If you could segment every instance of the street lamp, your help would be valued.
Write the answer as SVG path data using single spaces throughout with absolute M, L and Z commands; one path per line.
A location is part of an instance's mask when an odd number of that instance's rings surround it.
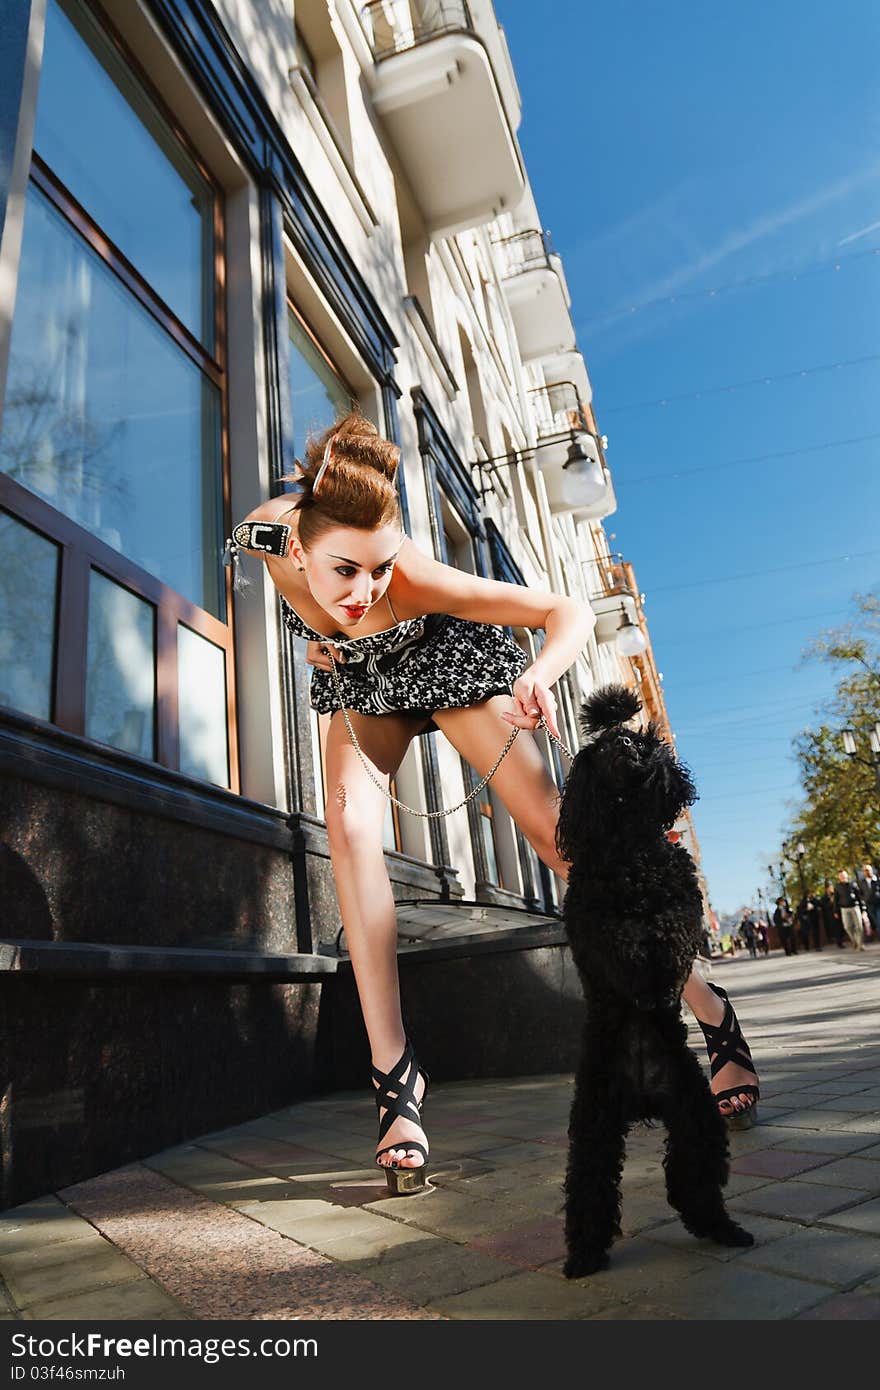
M 803 860 L 806 854 L 806 848 L 803 841 L 798 841 L 796 845 L 792 848 L 791 844 L 783 844 L 783 853 L 788 859 L 797 864 L 799 878 L 801 887 L 802 899 L 807 897 L 806 885 L 803 870 Z
M 779 885 L 780 895 L 784 898 L 786 897 L 784 876 L 784 867 L 781 862 L 775 866 L 772 862 L 767 867 L 771 882 L 776 879 Z
M 761 915 L 769 925 L 769 902 L 765 909 L 765 903 L 764 894 L 762 888 L 758 887 L 756 891 L 759 905 L 759 910 Z
M 600 457 L 585 449 L 585 441 L 589 439 L 595 440 L 600 438 L 590 431 L 577 426 L 540 436 L 535 444 L 522 449 L 511 448 L 505 454 L 474 460 L 471 466 L 476 467 L 480 475 L 480 498 L 493 491 L 492 483 L 483 486 L 483 475 L 492 473 L 505 466 L 515 466 L 538 453 L 541 449 L 569 442 L 563 469 L 579 483 L 579 506 L 586 506 L 597 500 L 606 489 L 607 479 Z
M 586 452 L 578 433 L 572 435 L 572 440 L 567 451 L 566 462 L 561 466 L 579 481 L 581 492 L 581 505 L 588 505 L 602 496 L 606 489 L 606 479 L 599 456 L 592 456 Z
M 616 643 L 618 651 L 625 656 L 632 657 L 644 652 L 647 646 L 647 640 L 638 623 L 634 621 L 622 604 L 621 609 L 621 617 L 616 636 Z
M 876 720 L 869 734 L 868 739 L 870 752 L 870 756 L 866 758 L 861 756 L 857 752 L 856 732 L 850 727 L 845 728 L 841 731 L 844 753 L 853 761 L 872 768 L 875 772 L 878 794 L 880 794 L 880 720 Z

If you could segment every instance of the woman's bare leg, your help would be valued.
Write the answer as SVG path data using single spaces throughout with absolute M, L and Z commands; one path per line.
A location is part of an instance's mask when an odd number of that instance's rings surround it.
M 393 894 L 385 865 L 382 838 L 386 799 L 361 766 L 340 713 L 331 718 L 326 751 L 327 785 L 326 821 L 336 892 L 370 1046 L 373 1065 L 384 1073 L 391 1069 L 404 1052 L 405 1034 L 402 1022 L 397 963 L 397 924 Z M 425 721 L 401 715 L 364 716 L 349 714 L 361 748 L 385 787 L 399 766 L 412 738 Z M 382 1145 L 409 1140 L 427 1143 L 420 1125 L 398 1117 L 382 1141 Z M 417 1167 L 425 1161 L 419 1153 L 400 1149 L 382 1155 L 382 1164 L 398 1161 L 400 1166 Z M 419 1100 L 424 1087 L 419 1082 L 415 1093 Z
M 493 788 L 520 829 L 546 865 L 566 882 L 570 866 L 559 855 L 554 841 L 558 817 L 559 793 L 532 734 L 523 730 L 491 782 Z M 438 711 L 434 720 L 459 751 L 482 776 L 494 762 L 509 732 L 509 725 L 499 717 L 501 711 L 513 709 L 512 697 L 498 696 L 467 709 Z M 723 1017 L 724 1004 L 693 967 L 682 995 L 697 1020 L 717 1026 Z M 718 1092 L 740 1084 L 756 1084 L 754 1075 L 733 1063 L 727 1063 L 711 1081 L 713 1091 Z M 732 1113 L 752 1106 L 754 1100 L 745 1093 L 721 1104 L 722 1113 Z
M 697 1021 L 715 1026 L 721 1023 L 724 1013 L 724 1001 L 716 995 L 694 966 L 683 992 L 683 998 Z M 711 1080 L 711 1089 L 716 1093 L 739 1085 L 757 1085 L 757 1077 L 733 1062 L 727 1062 Z M 720 1112 L 725 1115 L 747 1110 L 755 1104 L 754 1097 L 744 1093 L 718 1103 Z
M 558 819 L 559 792 L 533 735 L 527 731 L 521 731 L 490 784 L 521 831 L 545 864 L 562 878 L 567 879 L 568 865 L 558 854 L 555 844 L 555 832 Z M 498 695 L 472 707 L 435 711 L 434 721 L 456 749 L 482 777 L 492 766 L 510 733 L 511 726 L 499 717 L 501 712 L 514 710 L 513 697 Z

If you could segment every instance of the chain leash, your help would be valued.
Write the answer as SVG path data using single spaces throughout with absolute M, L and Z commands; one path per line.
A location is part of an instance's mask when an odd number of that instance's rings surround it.
M 437 819 L 449 816 L 464 807 L 485 788 L 510 750 L 520 731 L 519 727 L 513 727 L 503 749 L 490 770 L 465 798 L 453 807 L 424 812 L 408 806 L 388 791 L 374 773 L 361 749 L 344 702 L 335 657 L 328 646 L 334 684 L 339 707 L 344 719 L 351 742 L 366 773 L 387 799 L 402 810 L 415 817 L 425 819 Z M 551 732 L 542 714 L 538 727 L 543 727 L 548 736 L 563 751 L 570 761 L 574 761 L 574 755 L 558 737 Z

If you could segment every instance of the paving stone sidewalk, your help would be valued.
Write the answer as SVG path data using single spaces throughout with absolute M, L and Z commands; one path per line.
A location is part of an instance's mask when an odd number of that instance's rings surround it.
M 374 1144 L 374 1109 L 368 1093 L 322 1097 L 169 1150 L 0 1215 L 0 1319 L 506 1319 L 877 1319 L 880 1315 L 880 1038 L 877 1031 L 880 945 L 858 955 L 848 950 L 715 963 L 712 977 L 730 989 L 762 1073 L 761 1124 L 732 1136 L 729 1205 L 757 1239 L 749 1251 L 729 1251 L 690 1237 L 666 1203 L 661 1175 L 663 1129 L 640 1127 L 629 1136 L 624 1181 L 623 1230 L 607 1270 L 578 1282 L 564 1279 L 561 1205 L 571 1076 L 546 1076 L 433 1085 L 425 1113 L 431 1142 L 431 1190 L 415 1197 L 390 1199 L 381 1174 L 364 1163 Z M 702 1053 L 702 1038 L 694 1027 L 692 1043 Z

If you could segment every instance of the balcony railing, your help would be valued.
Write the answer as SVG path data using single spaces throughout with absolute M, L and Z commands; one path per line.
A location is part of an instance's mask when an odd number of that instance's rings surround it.
M 570 381 L 550 382 L 529 391 L 532 398 L 538 434 L 540 438 L 568 430 L 592 433 L 588 421 L 585 407 L 575 384 Z
M 415 0 L 372 0 L 361 10 L 361 22 L 376 62 L 434 39 L 441 35 L 455 32 L 474 33 L 474 26 L 466 0 L 437 0 L 433 3 L 419 3 Z
M 618 553 L 596 558 L 584 562 L 588 572 L 587 582 L 590 600 L 625 595 L 635 598 L 635 594 L 626 572 L 623 556 Z
M 570 314 L 570 299 L 560 256 L 555 250 L 546 231 L 531 227 L 495 242 L 501 264 L 500 269 L 504 290 L 513 319 L 523 361 L 556 357 L 574 351 L 575 336 Z
M 615 642 L 621 654 L 629 656 L 640 655 L 648 645 L 639 616 L 644 596 L 638 592 L 632 567 L 618 552 L 606 556 L 599 556 L 583 561 L 589 600 L 596 617 L 596 640 L 603 644 Z
M 540 269 L 556 270 L 550 256 L 558 258 L 548 231 L 536 229 L 528 229 L 497 240 L 494 244 L 499 247 L 502 260 L 502 279 L 531 270 Z

